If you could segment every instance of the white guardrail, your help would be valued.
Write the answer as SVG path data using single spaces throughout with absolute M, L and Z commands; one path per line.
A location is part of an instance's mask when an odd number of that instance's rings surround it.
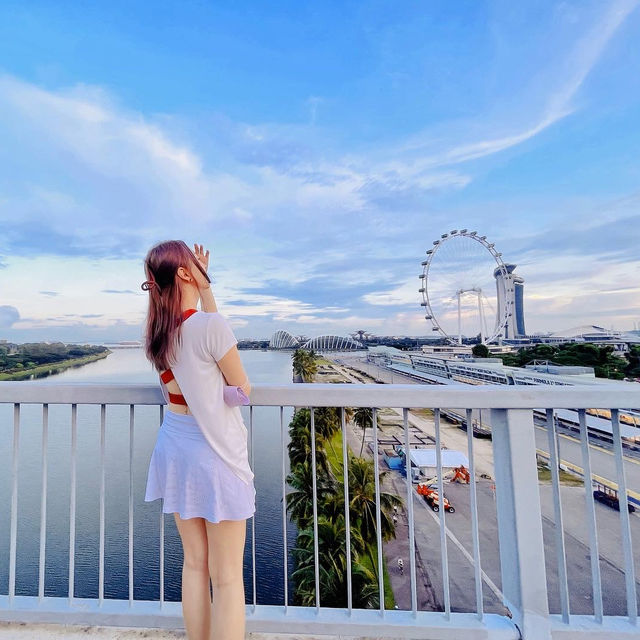
M 617 485 L 622 505 L 627 491 L 624 452 L 617 412 L 622 409 L 640 409 L 640 387 L 603 388 L 599 385 L 557 388 L 533 387 L 502 388 L 490 387 L 454 388 L 408 384 L 301 384 L 253 384 L 249 414 L 250 457 L 253 462 L 253 409 L 259 406 L 280 406 L 282 450 L 282 506 L 284 575 L 269 578 L 285 582 L 283 605 L 269 605 L 256 603 L 255 574 L 256 545 L 255 521 L 252 517 L 253 604 L 247 605 L 247 631 L 442 639 L 542 639 L 583 637 L 608 639 L 639 637 L 636 583 L 629 512 L 624 508 L 612 513 L 620 522 L 627 616 L 604 615 L 595 505 L 591 489 L 584 492 L 591 573 L 593 615 L 574 615 L 570 610 L 567 552 L 560 487 L 558 447 L 552 409 L 570 408 L 579 410 L 581 463 L 585 476 L 590 478 L 592 449 L 586 427 L 585 408 L 612 409 L 613 447 Z M 317 586 L 319 582 L 317 521 L 314 520 L 315 608 L 288 604 L 285 486 L 285 428 L 282 407 L 373 407 L 374 433 L 378 433 L 378 411 L 384 407 L 401 409 L 405 450 L 409 448 L 409 408 L 433 409 L 439 494 L 443 496 L 440 408 L 464 408 L 470 425 L 473 409 L 487 409 L 491 426 L 501 591 L 508 615 L 485 612 L 479 526 L 485 514 L 478 512 L 473 433 L 468 429 L 466 440 L 471 478 L 469 497 L 473 577 L 467 588 L 475 591 L 475 612 L 452 612 L 449 555 L 447 540 L 450 535 L 444 508 L 437 513 L 439 540 L 431 540 L 432 561 L 440 560 L 443 611 L 418 611 L 415 515 L 416 492 L 408 473 L 401 480 L 406 486 L 411 597 L 411 610 L 384 609 L 383 579 L 378 578 L 380 609 L 360 609 L 352 606 L 351 571 L 347 575 L 347 608 L 323 607 Z M 179 602 L 164 601 L 164 549 L 160 546 L 161 588 L 158 602 L 133 599 L 133 484 L 129 484 L 129 599 L 123 600 L 104 598 L 105 482 L 104 466 L 105 410 L 108 405 L 129 405 L 129 474 L 133 473 L 133 435 L 136 405 L 163 405 L 160 388 L 149 384 L 74 384 L 1 382 L 0 403 L 13 404 L 13 424 L 0 423 L 0 431 L 14 430 L 10 480 L 9 576 L 7 593 L 0 585 L 0 620 L 10 621 L 176 628 L 184 626 Z M 101 406 L 100 460 L 94 461 L 100 473 L 100 529 L 99 598 L 74 598 L 77 405 L 85 404 Z M 47 459 L 46 450 L 49 404 L 71 404 L 71 486 L 68 597 L 45 596 Z M 16 595 L 16 551 L 18 527 L 18 469 L 22 404 L 42 405 L 42 488 L 38 596 Z M 554 557 L 561 613 L 550 614 L 538 475 L 533 408 L 546 411 L 555 526 Z M 378 438 L 373 438 L 377 516 L 377 576 L 384 576 L 381 534 Z M 314 414 L 312 410 L 313 509 L 317 514 Z M 345 509 L 347 564 L 351 567 L 349 509 Z M 343 443 L 342 460 L 347 467 L 345 412 L 341 410 Z M 348 482 L 344 481 L 344 504 L 348 506 Z

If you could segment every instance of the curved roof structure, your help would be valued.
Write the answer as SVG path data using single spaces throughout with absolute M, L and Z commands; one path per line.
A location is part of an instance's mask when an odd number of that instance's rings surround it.
M 322 351 L 323 350 L 353 350 L 365 347 L 359 342 L 350 337 L 339 336 L 335 335 L 320 335 L 309 340 L 302 345 L 302 348 Z
M 582 338 L 586 340 L 591 339 L 605 338 L 614 339 L 626 339 L 630 337 L 625 332 L 614 330 L 610 330 L 600 326 L 594 325 L 583 325 L 559 331 L 550 334 L 550 337 L 575 338 Z
M 299 340 L 294 336 L 285 330 L 277 330 L 272 336 L 269 343 L 269 348 L 276 349 L 285 349 L 298 348 L 300 344 Z

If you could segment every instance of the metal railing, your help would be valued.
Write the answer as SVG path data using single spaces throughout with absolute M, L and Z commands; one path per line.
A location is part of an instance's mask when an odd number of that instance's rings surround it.
M 591 446 L 585 418 L 585 408 L 612 409 L 613 451 L 620 504 L 626 506 L 627 484 L 624 465 L 629 464 L 620 434 L 619 409 L 640 409 L 640 389 L 633 385 L 605 388 L 599 385 L 557 388 L 529 387 L 505 388 L 488 387 L 454 388 L 416 385 L 336 384 L 254 384 L 249 415 L 250 462 L 254 462 L 254 408 L 261 406 L 280 407 L 282 519 L 284 576 L 269 578 L 285 582 L 283 606 L 257 603 L 254 565 L 260 542 L 256 541 L 255 518 L 251 518 L 253 582 L 252 602 L 247 608 L 247 631 L 362 635 L 442 639 L 541 639 L 582 637 L 616 639 L 639 635 L 636 582 L 630 516 L 626 507 L 605 516 L 619 518 L 626 606 L 626 615 L 607 615 L 604 609 L 596 509 L 590 481 L 585 481 L 584 498 L 593 607 L 592 614 L 571 613 L 571 582 L 566 535 L 567 518 L 561 501 L 560 455 L 553 409 L 578 408 L 580 419 L 579 449 L 584 478 L 592 479 Z M 0 383 L 0 403 L 13 404 L 13 441 L 11 465 L 8 590 L 0 596 L 0 620 L 177 628 L 183 626 L 180 603 L 164 600 L 164 514 L 160 515 L 160 591 L 159 600 L 134 600 L 134 499 L 133 490 L 135 406 L 160 405 L 164 402 L 158 386 L 143 384 L 118 385 L 14 383 Z M 490 411 L 499 569 L 494 567 L 494 580 L 490 580 L 481 559 L 481 534 L 490 514 L 478 508 L 475 440 L 471 429 L 467 429 L 466 443 L 471 481 L 468 489 L 472 552 L 464 551 L 473 569 L 474 611 L 455 611 L 450 592 L 452 574 L 459 568 L 450 564 L 449 540 L 456 541 L 443 508 L 437 512 L 438 539 L 429 543 L 438 550 L 427 559 L 441 576 L 442 611 L 430 611 L 418 609 L 418 558 L 416 521 L 426 509 L 413 484 L 412 473 L 394 472 L 406 488 L 411 609 L 385 609 L 379 447 L 379 412 L 384 406 L 400 410 L 405 451 L 410 450 L 410 409 L 432 409 L 438 494 L 444 496 L 441 444 L 443 439 L 440 408 L 466 409 L 467 424 L 472 424 L 472 412 L 481 408 Z M 348 469 L 346 407 L 372 407 L 375 484 L 379 607 L 375 609 L 354 608 L 352 598 L 349 483 L 343 474 L 347 568 L 347 607 L 324 607 L 320 597 L 315 415 L 316 407 L 340 407 L 343 469 Z M 285 469 L 286 441 L 282 407 L 311 408 L 315 607 L 294 606 L 288 602 L 288 568 Z M 96 461 L 100 479 L 98 599 L 80 598 L 74 596 L 77 408 L 83 404 L 100 406 L 100 459 Z M 129 405 L 128 599 L 105 598 L 105 410 L 108 405 Z M 49 405 L 71 404 L 71 467 L 68 593 L 66 598 L 45 596 L 47 493 L 57 487 L 47 486 L 47 450 Z M 18 537 L 18 469 L 22 404 L 42 405 L 42 482 L 37 596 L 16 595 L 16 549 Z M 553 506 L 553 542 L 544 540 L 533 409 L 546 409 Z M 559 597 L 559 613 L 550 613 L 548 565 L 553 555 Z M 485 582 L 501 595 L 505 614 L 485 611 Z M 0 422 L 0 431 L 12 428 Z

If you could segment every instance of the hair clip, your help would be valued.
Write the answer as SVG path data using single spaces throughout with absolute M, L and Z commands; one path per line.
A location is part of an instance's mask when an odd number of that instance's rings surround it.
M 157 283 L 153 280 L 148 280 L 144 282 L 143 282 L 141 286 L 142 290 L 149 291 L 152 287 L 157 286 Z

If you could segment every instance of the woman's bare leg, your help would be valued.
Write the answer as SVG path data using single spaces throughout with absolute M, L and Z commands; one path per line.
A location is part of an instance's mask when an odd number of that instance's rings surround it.
M 176 524 L 182 540 L 184 559 L 182 574 L 182 609 L 186 632 L 189 640 L 208 640 L 210 631 L 211 617 L 211 600 L 208 561 L 208 551 L 207 536 L 204 518 L 181 519 L 178 513 L 174 513 Z
M 245 597 L 243 575 L 243 558 L 246 535 L 246 520 L 224 520 L 218 523 L 205 522 L 208 540 L 209 560 L 209 568 L 213 589 L 213 601 L 210 640 L 245 640 Z

